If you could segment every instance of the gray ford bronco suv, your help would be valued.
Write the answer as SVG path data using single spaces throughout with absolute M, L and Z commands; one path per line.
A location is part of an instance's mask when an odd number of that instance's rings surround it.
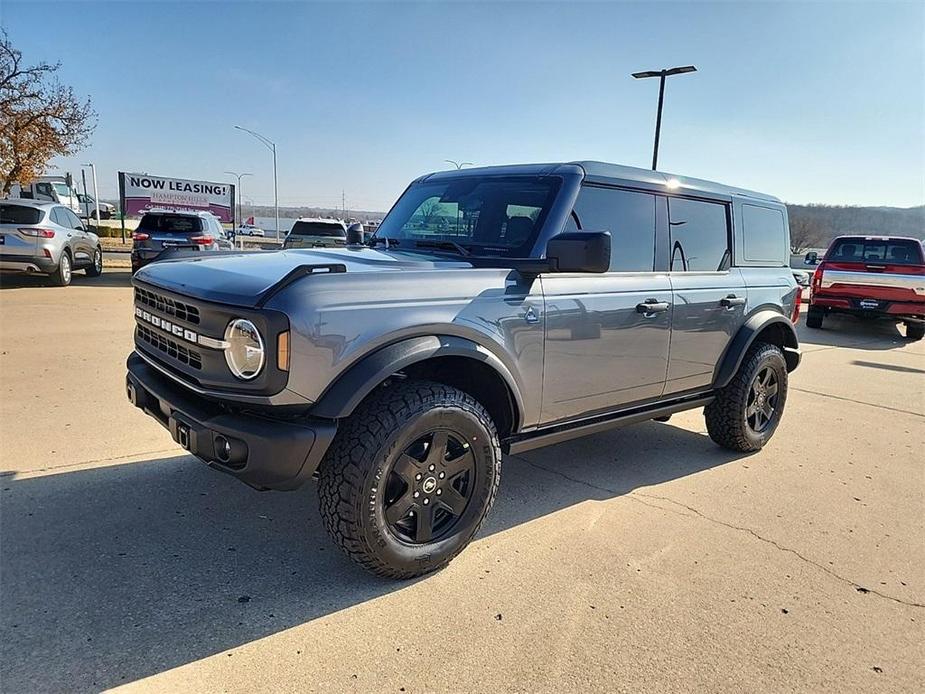
M 693 408 L 704 408 L 707 430 L 716 443 L 737 451 L 757 451 L 771 438 L 780 421 L 787 397 L 788 375 L 801 361 L 794 327 L 801 295 L 790 270 L 787 210 L 773 197 L 708 182 L 598 162 L 483 167 L 428 175 L 413 181 L 366 244 L 354 233 L 345 247 L 257 253 L 227 252 L 153 264 L 134 274 L 135 350 L 128 359 L 127 392 L 131 402 L 169 429 L 172 438 L 209 465 L 259 489 L 290 490 L 317 476 L 323 520 L 334 539 L 357 562 L 383 576 L 407 578 L 439 569 L 468 544 L 492 506 L 499 484 L 502 456 Z

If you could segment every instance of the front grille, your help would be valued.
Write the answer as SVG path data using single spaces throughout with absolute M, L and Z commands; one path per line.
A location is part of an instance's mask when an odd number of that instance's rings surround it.
M 145 305 L 158 311 L 174 317 L 179 320 L 198 325 L 200 321 L 200 313 L 197 307 L 136 286 L 134 291 L 136 302 Z
M 197 370 L 202 370 L 202 358 L 198 351 L 190 349 L 163 335 L 140 324 L 136 324 L 137 334 L 140 339 L 170 357 Z

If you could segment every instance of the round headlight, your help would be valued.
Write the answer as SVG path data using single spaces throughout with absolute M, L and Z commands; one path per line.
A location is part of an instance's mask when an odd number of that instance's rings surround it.
M 224 352 L 226 361 L 233 374 L 240 379 L 248 380 L 257 376 L 263 367 L 265 359 L 265 352 L 263 340 L 258 330 L 248 319 L 236 319 L 227 325 L 224 338 L 228 344 Z

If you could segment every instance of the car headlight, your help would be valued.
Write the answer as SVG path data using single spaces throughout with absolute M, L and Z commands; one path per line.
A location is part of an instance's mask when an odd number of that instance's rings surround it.
M 235 319 L 229 323 L 225 331 L 224 338 L 227 344 L 224 351 L 226 361 L 233 374 L 238 378 L 244 380 L 249 380 L 257 376 L 263 367 L 265 359 L 264 342 L 256 326 L 247 319 Z

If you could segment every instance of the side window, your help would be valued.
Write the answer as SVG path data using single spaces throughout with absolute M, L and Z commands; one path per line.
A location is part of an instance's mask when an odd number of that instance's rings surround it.
M 40 199 L 55 200 L 51 184 L 46 182 L 40 182 L 35 185 L 35 193 Z
M 772 263 L 776 265 L 785 264 L 788 253 L 789 242 L 785 227 L 783 214 L 781 210 L 746 204 L 742 205 L 743 234 L 743 256 L 745 260 Z
M 670 270 L 674 272 L 709 272 L 723 270 L 729 267 L 730 259 L 727 207 L 723 204 L 676 198 L 669 198 L 670 258 Z
M 65 208 L 59 208 L 60 212 L 63 212 L 67 222 L 66 226 L 69 228 L 78 229 L 78 228 L 82 229 L 83 225 L 81 221 L 72 210 Z
M 54 223 L 64 227 L 68 226 L 67 222 L 63 214 L 63 208 L 58 207 L 54 207 L 51 211 L 51 218 Z
M 567 225 L 567 231 L 577 227 L 575 216 L 583 231 L 609 231 L 611 235 L 611 259 L 609 271 L 614 272 L 652 272 L 654 267 L 655 233 L 655 196 L 651 194 L 599 187 L 582 187 L 574 209 L 574 214 Z

